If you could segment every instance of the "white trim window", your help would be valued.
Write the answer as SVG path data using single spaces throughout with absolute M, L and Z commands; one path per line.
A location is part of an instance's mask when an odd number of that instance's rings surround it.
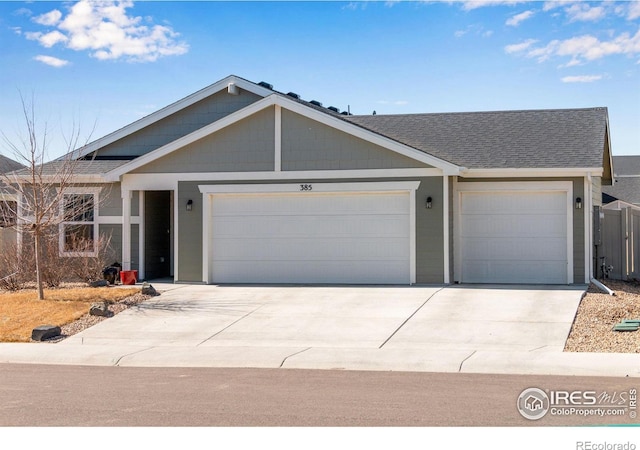
M 17 223 L 17 199 L 15 195 L 4 194 L 0 193 L 0 228 L 9 228 L 14 227 Z
M 97 222 L 98 210 L 98 197 L 100 188 L 69 188 L 64 191 L 60 207 L 62 221 L 59 227 L 59 250 L 61 256 L 95 256 L 97 251 L 96 244 L 98 237 L 98 226 Z

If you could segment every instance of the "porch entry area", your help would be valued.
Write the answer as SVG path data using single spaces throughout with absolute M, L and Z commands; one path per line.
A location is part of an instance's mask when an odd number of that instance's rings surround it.
M 144 271 L 140 279 L 149 280 L 173 277 L 174 243 L 174 214 L 173 209 L 174 195 L 173 191 L 144 191 L 143 229 L 144 233 L 143 245 L 144 261 Z

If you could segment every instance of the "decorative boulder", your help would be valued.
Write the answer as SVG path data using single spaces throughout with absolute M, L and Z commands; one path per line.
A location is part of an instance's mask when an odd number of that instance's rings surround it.
M 56 337 L 60 335 L 61 331 L 60 327 L 52 325 L 43 325 L 37 327 L 32 330 L 32 334 L 31 338 L 35 341 L 42 341 Z
M 106 303 L 93 303 L 89 311 L 89 314 L 95 316 L 105 317 L 109 317 L 113 314 L 108 309 L 108 307 Z
M 160 295 L 154 287 L 150 284 L 145 282 L 142 286 L 141 292 L 143 295 L 156 296 Z
M 105 287 L 109 285 L 109 282 L 106 280 L 97 280 L 89 283 L 90 287 Z

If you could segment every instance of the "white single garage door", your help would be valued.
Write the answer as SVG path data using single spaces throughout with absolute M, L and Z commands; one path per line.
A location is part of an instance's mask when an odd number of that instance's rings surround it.
M 492 191 L 490 192 L 462 192 L 460 210 L 461 281 L 468 283 L 507 283 L 562 284 L 568 283 L 568 252 L 567 192 L 548 191 L 544 192 Z
M 410 226 L 409 221 L 410 197 L 408 192 L 371 193 L 297 193 L 211 195 L 211 226 L 209 254 L 210 280 L 215 283 L 337 283 L 360 284 L 410 284 Z

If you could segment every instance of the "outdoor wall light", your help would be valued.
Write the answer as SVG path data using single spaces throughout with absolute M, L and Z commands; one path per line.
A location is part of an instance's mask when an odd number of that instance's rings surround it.
M 193 200 L 189 199 L 186 204 L 186 211 L 192 211 L 193 207 Z
M 578 209 L 582 209 L 582 201 L 581 197 L 577 197 L 575 203 L 575 208 Z
M 432 197 L 428 196 L 426 200 L 426 207 L 427 209 L 431 209 L 432 207 Z

